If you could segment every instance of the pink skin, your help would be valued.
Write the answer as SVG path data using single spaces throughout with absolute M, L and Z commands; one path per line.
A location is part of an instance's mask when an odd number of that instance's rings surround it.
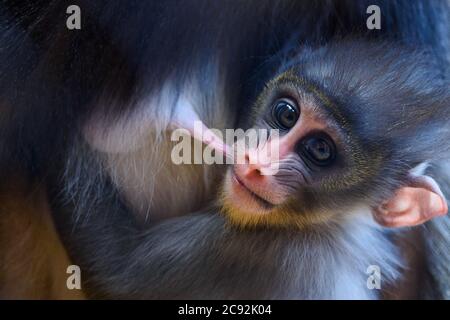
M 234 170 L 228 173 L 226 187 L 231 200 L 236 207 L 250 214 L 270 214 L 271 206 L 283 203 L 289 195 L 281 189 L 271 174 L 271 166 L 288 157 L 292 154 L 295 143 L 312 131 L 320 129 L 332 133 L 333 129 L 326 126 L 326 122 L 311 111 L 306 109 L 297 123 L 286 135 L 276 140 L 271 140 L 254 150 L 249 150 L 245 155 L 245 162 L 234 165 Z M 394 228 L 415 226 L 423 223 L 435 217 L 446 215 L 448 211 L 448 206 L 446 200 L 437 184 L 431 177 L 420 175 L 412 175 L 408 186 L 399 188 L 393 197 L 372 211 L 374 219 L 382 226 Z M 267 150 L 273 142 L 279 145 L 279 152 L 276 158 L 270 158 L 270 154 Z M 231 150 L 224 147 L 218 150 Z M 221 144 L 216 138 L 215 143 Z
M 327 127 L 327 123 L 315 109 L 304 106 L 301 117 L 295 126 L 285 136 L 249 151 L 244 155 L 245 159 L 234 166 L 234 171 L 227 176 L 226 187 L 233 203 L 247 212 L 259 214 L 264 213 L 270 213 L 270 207 L 267 203 L 275 205 L 283 203 L 288 194 L 280 188 L 271 173 L 274 168 L 281 160 L 289 158 L 292 153 L 295 142 L 312 130 L 325 130 L 332 136 L 337 136 L 333 128 Z M 409 185 L 399 189 L 391 199 L 377 208 L 373 209 L 374 219 L 384 226 L 391 227 L 401 227 L 418 225 L 434 217 L 445 215 L 448 211 L 447 203 L 438 186 L 432 178 L 425 176 L 412 176 Z M 121 122 L 107 131 L 101 129 L 109 126 L 100 119 L 96 119 L 84 128 L 83 132 L 86 139 L 93 147 L 101 151 L 111 153 L 120 153 L 132 151 L 139 146 L 139 139 L 144 139 L 148 131 L 154 124 L 151 119 L 147 119 L 145 113 L 138 113 L 125 123 Z M 235 150 L 223 142 L 221 138 L 200 122 L 200 130 L 196 130 L 195 121 L 201 121 L 187 100 L 180 100 L 178 108 L 178 112 L 170 124 L 172 128 L 184 128 L 195 138 L 221 152 L 228 157 L 233 157 Z M 275 144 L 280 148 L 277 156 L 267 152 L 268 147 Z M 126 136 L 124 132 L 135 132 Z
M 285 202 L 289 195 L 288 191 L 279 186 L 272 173 L 279 162 L 295 156 L 295 146 L 298 141 L 309 134 L 314 131 L 324 131 L 329 132 L 331 136 L 336 136 L 335 130 L 328 126 L 323 116 L 316 109 L 305 106 L 302 111 L 302 115 L 294 126 L 287 134 L 276 139 L 270 140 L 265 144 L 259 145 L 256 149 L 248 150 L 245 155 L 245 160 L 243 163 L 239 162 L 234 167 L 234 169 L 227 178 L 231 182 L 227 183 L 226 187 L 233 205 L 250 214 L 270 214 L 271 207 Z M 269 151 L 275 145 L 278 149 L 278 153 L 273 153 Z
M 418 176 L 411 179 L 411 186 L 403 187 L 397 190 L 396 194 L 388 201 L 379 207 L 373 210 L 374 219 L 380 224 L 386 227 L 405 227 L 419 225 L 435 217 L 447 215 L 448 211 L 448 206 L 445 198 L 436 182 L 431 178 L 427 176 Z
M 178 112 L 174 118 L 171 122 L 171 127 L 178 129 L 183 129 L 187 130 L 194 139 L 201 141 L 206 145 L 222 153 L 228 157 L 233 157 L 233 152 L 231 148 L 223 142 L 222 138 L 218 136 L 203 123 L 197 113 L 193 109 L 190 104 L 186 104 L 188 105 L 179 109 L 183 111 Z

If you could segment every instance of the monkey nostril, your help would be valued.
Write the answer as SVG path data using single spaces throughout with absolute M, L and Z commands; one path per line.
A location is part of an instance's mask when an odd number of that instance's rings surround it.
M 259 178 L 263 176 L 261 171 L 260 168 L 253 166 L 249 166 L 248 171 L 247 169 L 246 175 L 245 175 L 247 179 L 255 179 Z

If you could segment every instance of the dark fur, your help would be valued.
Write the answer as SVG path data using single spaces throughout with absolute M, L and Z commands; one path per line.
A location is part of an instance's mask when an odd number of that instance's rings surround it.
M 2 46 L 0 53 L 0 86 L 2 114 L 0 119 L 1 137 L 0 167 L 5 168 L 18 167 L 33 175 L 44 176 L 49 164 L 59 155 L 79 124 L 96 108 L 101 96 L 107 96 L 107 113 L 132 107 L 142 94 L 161 85 L 161 81 L 171 75 L 181 83 L 190 73 L 198 74 L 201 79 L 208 60 L 222 56 L 224 65 L 234 65 L 226 85 L 233 91 L 232 106 L 248 105 L 265 81 L 263 76 L 252 78 L 256 71 L 267 70 L 266 61 L 293 37 L 301 43 L 325 42 L 333 36 L 357 33 L 369 37 L 393 38 L 414 45 L 425 45 L 435 52 L 443 62 L 448 58 L 448 7 L 445 0 L 439 1 L 402 0 L 392 1 L 282 1 L 272 0 L 212 2 L 204 0 L 182 1 L 45 1 L 2 1 L 0 8 L 0 42 Z M 83 31 L 70 32 L 65 28 L 66 10 L 69 4 L 77 4 L 83 9 Z M 379 31 L 367 31 L 365 22 L 367 6 L 378 3 L 382 10 L 383 28 Z M 207 78 L 203 86 L 208 89 Z
M 341 39 L 326 46 L 315 48 L 295 46 L 279 57 L 279 67 L 255 104 L 256 123 L 249 123 L 253 127 L 271 129 L 271 109 L 276 100 L 294 94 L 300 106 L 308 100 L 329 116 L 330 122 L 337 123 L 343 137 L 339 141 L 336 164 L 320 170 L 307 170 L 300 158 L 291 159 L 286 165 L 281 162 L 280 175 L 289 175 L 297 184 L 291 186 L 291 193 L 301 192 L 300 199 L 308 199 L 303 206 L 297 206 L 297 212 L 313 211 L 318 207 L 324 207 L 328 210 L 362 201 L 372 207 L 391 197 L 392 193 L 407 181 L 407 174 L 420 164 L 443 161 L 450 157 L 450 104 L 449 81 L 433 55 L 411 46 L 399 46 L 392 42 Z M 302 174 L 306 174 L 313 183 L 302 184 Z
M 448 157 L 450 132 L 448 128 L 450 99 L 447 82 L 433 65 L 421 64 L 423 55 L 409 52 L 390 43 L 371 44 L 360 40 L 356 42 L 344 41 L 311 51 L 307 50 L 290 58 L 280 71 L 292 70 L 308 82 L 300 85 L 300 90 L 308 91 L 309 85 L 314 84 L 315 89 L 333 93 L 334 111 L 349 122 L 347 144 L 360 144 L 364 159 L 357 163 L 345 162 L 344 170 L 365 176 L 329 192 L 312 189 L 306 198 L 312 211 L 315 206 L 326 207 L 331 217 L 328 223 L 307 228 L 301 231 L 287 228 L 243 230 L 230 226 L 215 208 L 196 215 L 171 220 L 146 230 L 130 221 L 129 214 L 108 179 L 101 176 L 101 165 L 90 151 L 76 148 L 66 168 L 67 188 L 65 192 L 69 203 L 74 203 L 78 220 L 72 233 L 65 231 L 72 244 L 76 244 L 75 261 L 80 261 L 88 275 L 88 289 L 100 297 L 173 298 L 328 298 L 376 297 L 375 293 L 365 289 L 365 269 L 372 263 L 382 266 L 384 283 L 395 282 L 402 266 L 401 257 L 388 235 L 368 222 L 364 208 L 383 200 L 405 181 L 407 173 L 417 164 Z M 263 95 L 276 100 L 280 85 L 272 82 Z M 347 271 L 352 273 L 346 284 L 350 286 L 345 295 L 335 288 L 341 278 L 348 277 Z M 264 98 L 259 98 L 257 109 L 272 104 Z M 381 155 L 381 167 L 371 162 Z M 92 259 L 88 253 L 96 250 L 99 258 Z M 431 141 L 427 134 L 431 127 L 435 138 Z M 60 225 L 73 227 L 72 223 L 60 221 Z M 140 274 L 138 278 L 121 276 L 128 274 Z M 78 153 L 86 154 L 85 158 L 75 159 Z M 333 178 L 340 181 L 347 179 L 338 175 Z M 359 141 L 353 141 L 355 132 L 362 132 L 357 135 Z M 351 48 L 352 55 L 348 57 L 344 54 Z M 402 57 L 401 62 L 391 57 Z M 56 220 L 66 219 L 64 214 Z M 281 77 L 279 82 L 288 81 Z M 298 212 L 306 211 L 303 206 Z
M 133 297 L 255 297 L 323 297 L 324 292 L 299 291 L 293 296 L 284 287 L 295 273 L 289 267 L 303 257 L 287 248 L 312 244 L 318 233 L 306 233 L 293 242 L 289 231 L 268 241 L 272 233 L 281 234 L 277 231 L 242 233 L 226 227 L 222 217 L 215 215 L 185 216 L 148 229 L 137 222 L 100 165 L 97 157 L 79 138 L 79 128 L 94 111 L 102 107 L 105 115 L 120 115 L 128 108 L 135 107 L 140 98 L 171 76 L 181 85 L 190 75 L 199 79 L 204 93 L 209 91 L 208 66 L 219 58 L 228 71 L 224 84 L 234 115 L 246 116 L 249 105 L 271 74 L 273 67 L 270 57 L 294 39 L 300 43 L 325 43 L 335 36 L 356 34 L 365 38 L 389 38 L 417 46 L 426 46 L 444 66 L 448 55 L 448 8 L 445 1 L 330 1 L 233 1 L 219 2 L 201 1 L 23 1 L 11 0 L 0 3 L 0 176 L 2 183 L 9 184 L 4 178 L 12 171 L 17 170 L 27 173 L 30 179 L 42 180 L 51 190 L 51 199 L 58 227 L 74 262 L 82 267 L 85 284 L 92 296 Z M 83 30 L 70 32 L 65 29 L 65 10 L 69 4 L 78 4 L 82 8 Z M 365 24 L 367 5 L 378 3 L 382 7 L 382 31 L 367 31 Z M 233 258 L 224 262 L 213 253 L 216 248 L 226 250 Z M 243 238 L 249 247 L 243 248 L 239 244 Z M 235 267 L 239 262 L 247 260 L 248 264 Z M 255 273 L 252 267 L 257 266 L 264 268 Z M 324 275 L 321 283 L 327 284 L 328 278 Z M 329 235 L 331 242 L 338 233 Z M 299 283 L 294 281 L 292 291 Z

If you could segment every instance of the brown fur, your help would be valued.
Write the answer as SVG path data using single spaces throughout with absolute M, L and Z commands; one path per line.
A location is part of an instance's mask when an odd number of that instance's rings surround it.
M 394 285 L 383 288 L 383 299 L 395 300 L 416 299 L 422 298 L 421 288 L 426 280 L 425 270 L 424 243 L 423 235 L 418 228 L 413 228 L 396 237 L 395 242 L 399 247 L 403 255 L 406 268 L 405 269 L 400 280 Z
M 84 299 L 84 294 L 79 290 L 69 290 L 66 286 L 67 277 L 66 270 L 71 263 L 54 227 L 45 190 L 42 186 L 35 185 L 31 188 L 19 179 L 10 179 L 16 183 L 0 191 L 0 299 Z

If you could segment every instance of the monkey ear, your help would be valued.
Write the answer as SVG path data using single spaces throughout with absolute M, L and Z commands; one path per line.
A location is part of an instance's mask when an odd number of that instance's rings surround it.
M 405 186 L 398 189 L 394 196 L 386 202 L 373 210 L 374 219 L 380 224 L 386 227 L 405 227 L 419 225 L 435 217 L 446 215 L 448 211 L 448 207 L 447 202 L 439 186 L 433 178 L 425 175 L 420 175 L 410 174 L 409 183 Z

